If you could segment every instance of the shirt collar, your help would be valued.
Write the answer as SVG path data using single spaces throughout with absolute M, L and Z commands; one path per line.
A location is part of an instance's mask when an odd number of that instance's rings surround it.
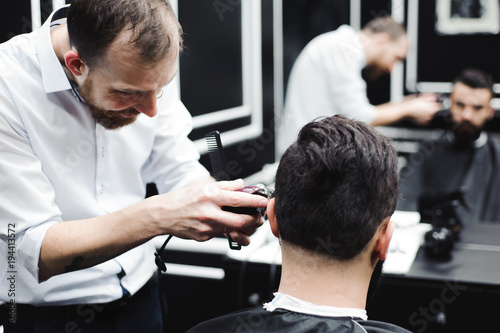
M 487 133 L 483 131 L 480 135 L 478 139 L 474 142 L 475 146 L 475 148 L 479 148 L 483 146 L 487 143 L 488 137 Z
M 486 132 L 484 131 L 483 130 L 480 134 L 480 135 L 473 143 L 473 147 L 476 149 L 480 148 L 486 144 L 488 140 L 488 136 Z M 452 131 L 448 131 L 446 135 L 449 142 L 452 143 L 455 141 L 455 135 Z
M 46 93 L 50 93 L 72 89 L 70 83 L 56 55 L 52 45 L 50 32 L 51 30 L 51 23 L 55 20 L 65 17 L 69 6 L 67 5 L 52 13 L 46 21 L 38 31 L 38 37 L 36 43 L 36 47 L 39 58 L 43 83 L 44 88 Z
M 353 33 L 354 33 L 353 44 L 354 50 L 357 51 L 352 53 L 355 55 L 355 59 L 360 63 L 360 66 L 364 68 L 367 64 L 366 55 L 359 32 L 351 28 Z

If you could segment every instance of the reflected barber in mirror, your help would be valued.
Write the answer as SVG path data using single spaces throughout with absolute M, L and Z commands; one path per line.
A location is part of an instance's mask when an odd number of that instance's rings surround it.
M 500 149 L 498 143 L 485 131 L 485 127 L 495 114 L 491 103 L 493 96 L 493 82 L 490 75 L 477 69 L 466 69 L 454 80 L 450 101 L 449 115 L 450 127 L 435 139 L 422 141 L 418 152 L 409 156 L 406 164 L 401 173 L 401 197 L 398 203 L 398 209 L 407 210 L 416 210 L 425 215 L 432 215 L 433 209 L 436 205 L 451 208 L 463 224 L 478 223 L 500 223 L 500 181 L 499 177 Z
M 334 31 L 327 32 L 316 37 L 307 44 L 295 61 L 288 80 L 285 102 L 283 110 L 277 123 L 278 156 L 282 154 L 295 139 L 302 126 L 316 118 L 339 114 L 377 126 L 393 125 L 401 121 L 409 121 L 420 126 L 428 124 L 441 107 L 434 94 L 410 95 L 399 101 L 392 101 L 378 105 L 372 105 L 367 96 L 367 84 L 365 80 L 370 81 L 392 72 L 397 63 L 405 59 L 411 43 L 403 26 L 388 16 L 381 16 L 370 20 L 359 32 L 350 26 L 343 25 Z

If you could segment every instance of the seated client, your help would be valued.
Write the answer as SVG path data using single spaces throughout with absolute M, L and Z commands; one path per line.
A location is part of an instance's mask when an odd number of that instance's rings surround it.
M 197 325 L 188 332 L 409 332 L 404 329 L 388 323 L 368 320 L 365 308 L 371 278 L 379 263 L 385 259 L 394 226 L 390 219 L 396 205 L 398 190 L 397 154 L 390 141 L 367 124 L 338 115 L 309 123 L 302 128 L 297 139 L 282 155 L 276 175 L 275 197 L 269 201 L 267 212 L 272 232 L 280 240 L 282 253 L 282 273 L 279 288 L 272 301 L 261 306 L 225 315 Z

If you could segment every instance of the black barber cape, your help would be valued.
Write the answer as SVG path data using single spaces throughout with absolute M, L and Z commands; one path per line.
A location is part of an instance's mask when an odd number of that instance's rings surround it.
M 463 224 L 486 223 L 500 223 L 500 149 L 498 144 L 489 137 L 480 144 L 472 144 L 468 147 L 457 148 L 453 141 L 453 134 L 447 131 L 437 139 L 422 142 L 418 151 L 408 157 L 406 166 L 401 170 L 400 179 L 400 189 L 401 197 L 398 203 L 397 209 L 419 211 L 418 203 L 422 198 L 437 197 L 445 197 L 450 194 L 457 193 L 462 197 L 463 206 L 461 219 Z
M 283 309 L 277 309 L 272 312 L 268 311 L 262 307 L 258 307 L 236 312 L 209 320 L 198 325 L 187 332 L 194 333 L 198 332 L 203 333 L 221 333 L 225 332 L 230 333 L 282 332 L 291 332 L 295 333 L 306 332 L 365 333 L 380 333 L 395 332 L 408 333 L 411 332 L 398 326 L 382 322 L 346 317 L 327 317 L 298 313 Z

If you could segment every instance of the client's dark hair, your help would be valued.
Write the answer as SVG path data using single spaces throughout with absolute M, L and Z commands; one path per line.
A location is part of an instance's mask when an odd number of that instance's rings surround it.
M 492 96 L 494 96 L 493 87 L 493 80 L 491 75 L 484 72 L 480 70 L 472 68 L 467 68 L 462 71 L 453 81 L 454 84 L 458 82 L 462 83 L 467 86 L 471 88 L 478 89 L 482 89 L 484 88 L 489 90 Z
M 67 19 L 69 36 L 71 45 L 75 47 L 83 60 L 90 66 L 97 64 L 111 44 L 122 31 L 129 29 L 132 33 L 131 47 L 136 52 L 140 61 L 146 64 L 152 64 L 165 57 L 172 47 L 173 34 L 179 34 L 180 42 L 180 49 L 182 49 L 182 30 L 168 0 L 73 0 L 69 8 Z M 169 22 L 165 22 L 164 12 L 167 12 Z
M 309 123 L 302 128 L 296 141 L 286 151 L 281 158 L 276 176 L 275 191 L 276 200 L 275 212 L 281 239 L 306 249 L 329 256 L 338 260 L 349 260 L 361 252 L 372 238 L 380 223 L 394 212 L 398 193 L 398 180 L 397 153 L 390 140 L 382 135 L 370 125 L 338 115 Z

